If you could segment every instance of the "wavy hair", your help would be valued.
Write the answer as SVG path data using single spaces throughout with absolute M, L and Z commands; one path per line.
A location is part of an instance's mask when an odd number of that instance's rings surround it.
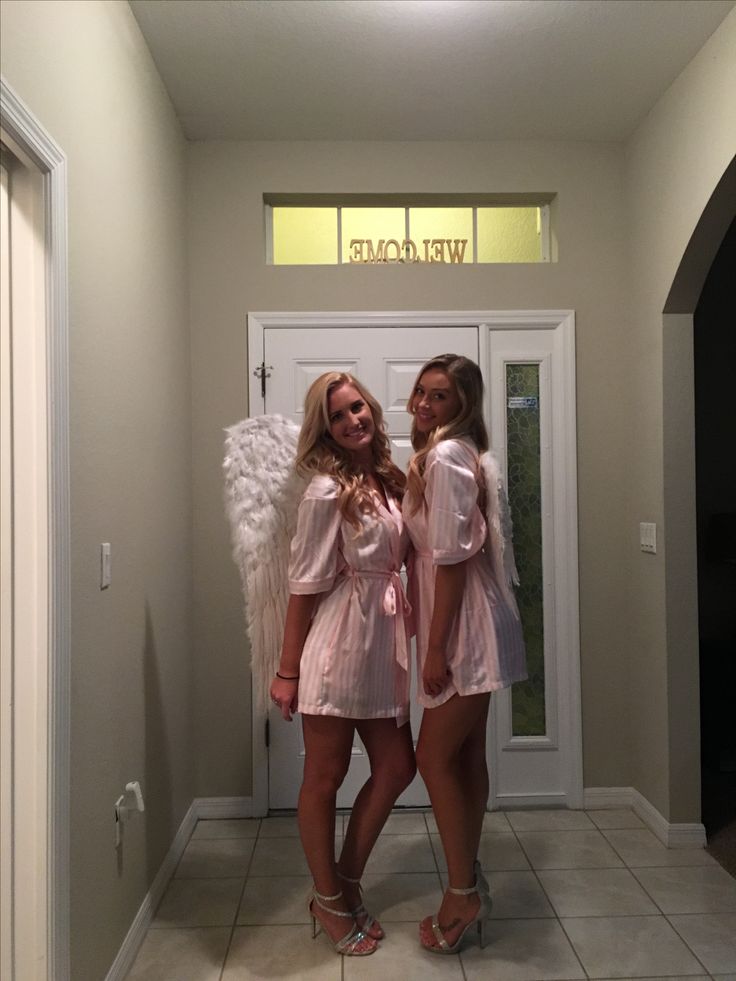
M 421 504 L 425 487 L 424 475 L 427 455 L 436 444 L 445 439 L 468 437 L 481 453 L 489 449 L 489 441 L 483 414 L 483 402 L 484 384 L 479 366 L 472 360 L 456 354 L 443 354 L 430 359 L 422 366 L 413 385 L 407 408 L 413 418 L 411 440 L 415 453 L 410 462 L 407 477 L 407 491 L 411 501 L 411 513 L 416 512 Z M 437 428 L 428 433 L 422 433 L 417 430 L 414 403 L 415 392 L 424 373 L 434 369 L 442 370 L 454 385 L 460 401 L 460 408 L 456 416 L 445 425 Z
M 376 513 L 376 500 L 366 480 L 367 475 L 363 467 L 355 462 L 349 452 L 337 444 L 330 433 L 328 403 L 330 394 L 342 385 L 351 384 L 371 409 L 375 430 L 371 446 L 374 471 L 392 495 L 400 500 L 403 496 L 406 484 L 406 477 L 391 459 L 389 440 L 385 430 L 382 408 L 373 396 L 352 374 L 332 370 L 321 375 L 312 383 L 305 397 L 303 422 L 297 446 L 296 469 L 304 476 L 320 473 L 334 478 L 338 485 L 338 507 L 343 516 L 357 531 L 361 528 L 360 515 L 367 513 Z

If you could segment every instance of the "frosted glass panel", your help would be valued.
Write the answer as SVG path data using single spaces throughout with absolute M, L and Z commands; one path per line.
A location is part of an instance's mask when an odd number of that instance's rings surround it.
M 337 208 L 302 207 L 273 207 L 273 264 L 337 264 Z
M 473 208 L 430 208 L 412 207 L 409 212 L 410 230 L 410 237 L 415 242 L 420 255 L 424 255 L 424 241 L 440 239 L 445 241 L 450 240 L 451 246 L 444 249 L 445 262 L 450 262 L 449 248 L 453 250 L 456 262 L 473 263 Z M 468 240 L 466 245 L 456 245 L 456 241 Z
M 343 207 L 342 212 L 342 262 L 349 263 L 351 252 L 357 255 L 361 255 L 364 262 L 368 255 L 368 247 L 350 250 L 350 242 L 354 240 L 371 241 L 373 245 L 373 256 L 379 253 L 379 243 L 394 240 L 398 245 L 389 249 L 389 256 L 394 262 L 400 254 L 400 247 L 405 238 L 405 208 L 357 208 Z
M 500 207 L 486 208 L 479 207 L 477 211 L 478 261 L 482 263 L 542 262 L 541 235 L 539 209 L 535 207 L 526 207 L 504 208 Z
M 529 679 L 512 687 L 512 732 L 514 736 L 533 736 L 546 734 L 544 648 L 541 485 L 539 364 L 506 364 L 508 494 L 512 513 L 514 550 L 520 581 L 516 594 L 524 631 Z

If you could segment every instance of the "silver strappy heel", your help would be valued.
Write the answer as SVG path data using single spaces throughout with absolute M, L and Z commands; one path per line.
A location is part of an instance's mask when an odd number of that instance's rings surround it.
M 433 953 L 442 954 L 452 954 L 457 953 L 468 930 L 473 926 L 477 927 L 480 948 L 484 948 L 488 941 L 486 931 L 488 926 L 491 907 L 490 896 L 482 890 L 477 879 L 476 884 L 472 887 L 465 889 L 447 888 L 447 892 L 456 895 L 465 895 L 478 894 L 480 901 L 480 906 L 477 914 L 464 928 L 453 945 L 449 945 L 440 928 L 438 917 L 432 919 L 432 931 L 437 944 L 433 945 L 421 944 L 425 949 Z
M 343 899 L 342 891 L 333 896 L 321 895 L 314 888 L 308 898 L 307 906 L 312 922 L 312 939 L 316 938 L 321 928 L 337 953 L 347 956 L 366 956 L 374 953 L 377 948 L 377 942 L 355 923 L 353 913 L 334 909 L 323 904 Z M 352 920 L 352 929 L 338 941 L 333 941 L 322 923 L 315 914 L 313 910 L 314 905 L 326 912 L 335 916 Z M 363 940 L 371 941 L 372 945 L 368 949 L 362 950 L 357 949 Z
M 379 940 L 385 938 L 385 932 L 380 924 L 368 911 L 362 901 L 362 888 L 359 879 L 350 878 L 338 872 L 338 877 L 342 880 L 351 884 L 358 886 L 361 900 L 358 906 L 350 911 L 354 917 L 365 917 L 365 921 L 360 926 L 362 930 L 374 939 Z M 370 933 L 371 929 L 376 928 L 373 934 Z

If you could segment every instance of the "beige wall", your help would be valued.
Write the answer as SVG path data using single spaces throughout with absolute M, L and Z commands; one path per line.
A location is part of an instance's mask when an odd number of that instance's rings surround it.
M 688 318 L 662 316 L 685 250 L 712 193 L 736 152 L 736 14 L 733 10 L 649 114 L 626 146 L 627 231 L 632 314 L 630 343 L 625 351 L 628 399 L 637 438 L 631 441 L 626 484 L 625 569 L 631 587 L 627 603 L 630 625 L 629 672 L 631 683 L 629 722 L 633 750 L 631 782 L 672 822 L 700 821 L 697 624 L 692 389 L 692 341 Z M 660 549 L 655 557 L 637 550 L 636 532 L 641 519 L 658 522 Z M 733 213 L 724 215 L 724 231 Z
M 72 979 L 98 981 L 105 976 L 194 795 L 190 750 L 191 470 L 189 356 L 185 267 L 185 153 L 177 121 L 127 2 L 17 2 L 5 0 L 2 5 L 2 64 L 4 77 L 68 156 L 69 195 L 72 589 L 71 901 Z M 142 781 L 147 811 L 128 824 L 120 866 L 114 847 L 113 804 L 131 778 Z M 112 588 L 99 591 L 99 542 L 112 542 Z
M 247 656 L 240 593 L 222 507 L 221 468 L 223 427 L 242 418 L 247 411 L 246 313 L 259 310 L 488 309 L 574 308 L 577 320 L 578 421 L 581 613 L 585 780 L 587 786 L 620 786 L 630 782 L 631 762 L 621 720 L 627 713 L 628 681 L 620 666 L 626 658 L 624 554 L 624 465 L 630 441 L 629 417 L 620 395 L 625 389 L 626 308 L 622 148 L 609 145 L 537 143 L 206 143 L 190 144 L 188 187 L 193 381 L 195 545 L 195 638 L 197 661 L 196 753 L 200 794 L 251 793 L 251 759 Z M 264 264 L 263 192 L 336 192 L 395 192 L 550 191 L 558 194 L 555 212 L 560 261 L 552 264 L 509 266 L 274 267 Z

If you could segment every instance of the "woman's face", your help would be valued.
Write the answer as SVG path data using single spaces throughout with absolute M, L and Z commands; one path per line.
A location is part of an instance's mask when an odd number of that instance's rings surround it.
M 410 411 L 414 415 L 417 432 L 428 433 L 440 426 L 444 426 L 460 413 L 461 403 L 454 382 L 446 372 L 439 368 L 431 368 L 422 374 L 413 392 L 410 403 Z
M 354 455 L 370 456 L 370 449 L 375 431 L 375 426 L 371 410 L 363 397 L 351 383 L 344 383 L 329 393 L 328 401 L 329 432 L 337 445 Z

